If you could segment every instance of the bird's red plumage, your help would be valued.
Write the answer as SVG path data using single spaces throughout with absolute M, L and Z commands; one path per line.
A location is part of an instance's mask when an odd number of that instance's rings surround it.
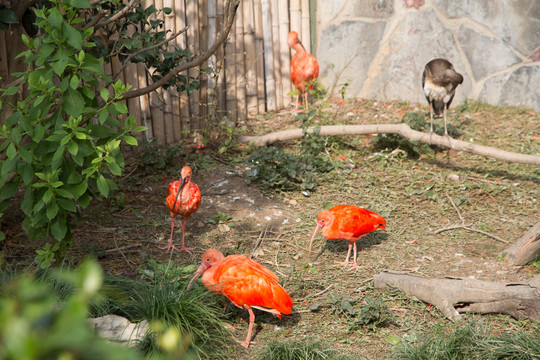
M 313 79 L 317 79 L 319 72 L 319 65 L 316 59 L 312 54 L 308 53 L 304 50 L 296 53 L 291 60 L 291 79 L 295 87 L 301 91 L 302 93 L 306 91 L 305 86 L 306 83 L 310 83 Z M 309 89 L 312 89 L 314 85 L 312 83 L 309 85 Z
M 328 239 L 344 239 L 350 241 L 355 241 L 364 235 L 380 228 L 385 229 L 386 220 L 379 215 L 366 209 L 351 205 L 337 205 L 329 210 L 321 212 L 318 217 L 318 221 L 324 217 L 326 224 L 322 229 L 323 236 Z
M 198 185 L 192 182 L 185 185 L 182 194 L 178 195 L 174 211 L 173 207 L 181 181 L 182 180 L 177 180 L 170 183 L 167 190 L 166 203 L 167 206 L 171 212 L 171 216 L 175 215 L 179 215 L 183 217 L 189 217 L 193 213 L 199 209 L 201 200 L 201 193 Z
M 220 262 L 206 270 L 202 276 L 202 280 L 205 286 L 210 290 L 214 292 L 221 293 L 226 296 L 237 306 L 241 308 L 248 307 L 254 307 L 269 311 L 273 309 L 277 311 L 276 315 L 281 318 L 281 314 L 291 314 L 292 300 L 286 291 L 280 285 L 277 278 L 273 272 L 253 260 L 241 255 L 231 255 L 226 257 Z

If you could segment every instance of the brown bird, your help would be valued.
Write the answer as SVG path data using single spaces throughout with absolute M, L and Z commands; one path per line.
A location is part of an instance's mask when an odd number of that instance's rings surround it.
M 180 251 L 184 250 L 191 254 L 190 248 L 185 247 L 184 235 L 187 221 L 191 215 L 199 209 L 201 198 L 201 193 L 198 185 L 191 181 L 192 171 L 189 166 L 184 166 L 181 171 L 181 180 L 172 181 L 168 186 L 166 200 L 166 204 L 170 211 L 171 217 L 171 233 L 169 241 L 165 248 L 168 252 L 171 249 L 176 249 L 172 242 L 174 227 L 174 219 L 176 215 L 181 215 L 184 219 L 182 226 L 182 244 Z
M 352 205 L 337 205 L 328 210 L 320 212 L 317 218 L 317 224 L 309 245 L 309 252 L 311 252 L 311 247 L 317 233 L 321 229 L 324 237 L 328 239 L 344 239 L 349 242 L 349 246 L 346 260 L 341 264 L 347 266 L 349 263 L 349 259 L 352 248 L 354 251 L 352 267 L 355 269 L 359 268 L 357 261 L 357 250 L 356 241 L 369 233 L 379 229 L 386 230 L 385 226 L 386 222 L 381 216 L 371 211 Z
M 240 344 L 246 348 L 250 345 L 255 316 L 252 308 L 254 308 L 274 314 L 281 319 L 283 314 L 291 314 L 293 303 L 288 293 L 281 287 L 275 274 L 255 261 L 242 255 L 230 255 L 226 257 L 219 251 L 215 249 L 210 249 L 203 254 L 201 264 L 189 283 L 186 291 L 190 289 L 195 280 L 202 275 L 202 282 L 208 290 L 225 295 L 236 306 L 247 310 L 249 314 L 249 326 L 246 340 Z
M 426 64 L 422 77 L 422 86 L 427 100 L 430 106 L 430 116 L 431 124 L 430 131 L 433 132 L 433 114 L 438 115 L 443 114 L 445 129 L 445 136 L 448 136 L 447 127 L 447 111 L 454 97 L 457 86 L 463 82 L 463 76 L 456 72 L 452 64 L 444 59 L 438 58 L 432 60 Z
M 313 79 L 317 79 L 319 72 L 319 64 L 312 54 L 308 53 L 298 38 L 298 33 L 295 31 L 290 31 L 288 35 L 287 40 L 288 46 L 296 51 L 295 55 L 292 57 L 290 65 L 291 69 L 291 79 L 294 85 L 304 96 L 306 104 L 306 109 L 308 106 L 308 89 L 313 89 L 314 85 L 312 81 Z M 299 93 L 297 95 L 295 111 L 298 111 L 299 99 Z

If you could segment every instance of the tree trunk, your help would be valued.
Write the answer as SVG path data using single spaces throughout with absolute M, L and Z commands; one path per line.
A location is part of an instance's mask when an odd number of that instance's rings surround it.
M 484 314 L 489 313 L 498 313 L 507 314 L 517 319 L 527 319 L 540 323 L 540 275 L 524 283 L 497 283 L 472 279 L 452 278 L 432 279 L 406 273 L 394 272 L 384 272 L 374 276 L 375 288 L 386 289 L 393 287 L 400 289 L 410 296 L 414 296 L 423 301 L 435 306 L 448 317 L 455 320 L 462 320 L 460 313 L 471 312 Z
M 502 252 L 505 261 L 512 265 L 523 265 L 533 260 L 540 255 L 540 220 L 524 235 L 512 246 Z
M 313 127 L 307 129 L 306 133 L 316 133 L 322 136 L 351 135 L 392 133 L 401 135 L 413 141 L 420 141 L 428 144 L 441 146 L 460 151 L 464 151 L 505 161 L 520 163 L 540 165 L 540 156 L 510 152 L 486 146 L 478 145 L 463 141 L 454 139 L 448 136 L 442 136 L 432 133 L 426 133 L 413 130 L 406 124 L 403 123 L 399 124 L 359 125 L 340 125 Z M 298 128 L 273 133 L 261 136 L 241 136 L 238 141 L 241 143 L 252 143 L 257 146 L 265 146 L 276 142 L 297 139 L 303 137 L 303 129 Z

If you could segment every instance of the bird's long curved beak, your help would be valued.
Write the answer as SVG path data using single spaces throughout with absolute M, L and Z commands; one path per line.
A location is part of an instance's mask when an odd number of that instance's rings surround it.
M 179 196 L 182 191 L 183 186 L 186 184 L 186 178 L 182 177 L 181 178 L 181 182 L 177 192 L 177 194 L 172 208 L 174 212 L 174 210 Z
M 186 291 L 189 291 L 194 282 L 203 274 L 206 269 L 205 265 L 203 264 L 201 264 L 194 274 L 187 287 Z
M 312 244 L 316 236 L 318 231 L 323 227 L 318 224 L 317 224 L 310 241 L 309 248 L 309 252 L 311 252 L 311 250 Z

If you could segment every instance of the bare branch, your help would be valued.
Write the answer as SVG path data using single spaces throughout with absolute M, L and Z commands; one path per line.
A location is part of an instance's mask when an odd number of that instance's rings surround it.
M 114 74 L 113 79 L 114 80 L 118 79 L 117 78 L 121 73 L 128 65 L 131 60 L 132 59 L 140 54 L 144 53 L 145 52 L 150 51 L 163 45 L 173 40 L 181 34 L 185 32 L 189 29 L 189 26 L 186 26 L 175 34 L 159 43 L 154 45 L 147 48 L 142 49 L 134 53 L 130 54 L 126 60 L 124 61 L 124 65 Z
M 413 130 L 405 123 L 398 124 L 358 125 L 339 125 L 315 127 L 307 128 L 306 133 L 317 133 L 322 136 L 328 136 L 374 134 L 392 133 L 399 134 L 413 141 L 420 141 L 429 144 L 467 152 L 493 158 L 504 161 L 527 164 L 540 165 L 540 156 L 535 155 L 523 154 L 511 152 L 454 139 L 448 136 L 440 136 L 436 134 L 425 133 Z M 301 138 L 303 137 L 303 129 L 297 128 L 273 133 L 261 136 L 242 136 L 237 140 L 241 143 L 252 143 L 257 146 L 265 146 L 279 141 L 283 141 Z
M 227 38 L 231 28 L 234 23 L 235 14 L 241 0 L 228 0 L 226 6 L 227 11 L 225 21 L 226 25 L 216 42 L 199 57 L 187 63 L 178 65 L 162 78 L 150 85 L 144 88 L 131 90 L 123 94 L 123 98 L 124 100 L 144 95 L 153 91 L 168 83 L 169 81 L 179 73 L 201 65 L 208 59 Z
M 134 4 L 134 3 L 139 0 L 131 0 L 123 9 L 112 16 L 106 20 L 95 25 L 95 30 L 99 29 L 106 26 L 112 22 L 123 16 L 124 14 L 132 8 Z

